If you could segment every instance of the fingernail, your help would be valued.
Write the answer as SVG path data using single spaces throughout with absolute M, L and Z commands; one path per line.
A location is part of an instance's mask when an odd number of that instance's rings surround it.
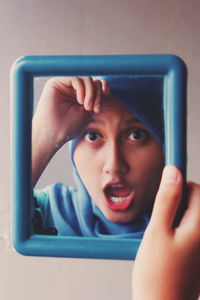
M 163 176 L 162 178 L 163 182 L 168 183 L 172 183 L 177 184 L 179 180 L 179 173 L 178 169 L 175 166 L 169 165 L 165 167 L 163 172 Z
M 98 104 L 96 105 L 95 105 L 94 109 L 95 113 L 99 113 L 100 111 L 100 105 Z
M 84 104 L 84 99 L 82 95 L 81 94 L 77 94 L 77 100 L 79 103 L 80 104 Z
M 88 102 L 85 104 L 85 108 L 87 111 L 91 111 L 92 107 L 92 102 Z

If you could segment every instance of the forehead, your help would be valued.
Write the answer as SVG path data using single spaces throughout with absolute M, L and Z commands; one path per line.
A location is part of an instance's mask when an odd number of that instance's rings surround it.
M 136 122 L 141 123 L 141 121 L 137 118 L 135 114 L 127 109 L 124 105 L 111 95 L 107 95 L 105 96 L 104 97 L 102 107 L 100 113 L 94 114 L 90 122 L 93 123 L 93 122 L 104 121 L 104 122 L 114 120 L 112 119 L 118 120 L 121 122 L 129 123 Z
M 126 112 L 130 114 L 132 114 L 119 100 L 112 95 L 111 94 L 109 95 L 104 95 L 103 98 L 102 109 L 112 109 L 118 111 L 116 110 L 121 110 Z

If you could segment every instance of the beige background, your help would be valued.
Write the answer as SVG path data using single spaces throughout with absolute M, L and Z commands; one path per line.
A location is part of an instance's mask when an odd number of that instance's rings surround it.
M 132 261 L 116 261 L 22 257 L 14 252 L 10 244 L 10 192 L 11 188 L 10 177 L 10 115 L 9 92 L 9 70 L 13 61 L 20 56 L 35 54 L 128 54 L 151 53 L 172 53 L 180 55 L 188 65 L 189 75 L 188 102 L 188 177 L 200 183 L 199 162 L 200 141 L 199 137 L 200 125 L 199 118 L 200 104 L 199 100 L 200 88 L 199 79 L 200 57 L 200 20 L 199 16 L 200 4 L 198 0 L 109 0 L 96 1 L 92 0 L 0 0 L 0 133 L 1 146 L 0 151 L 0 251 L 0 298 L 6 300 L 45 299 L 73 299 L 102 300 L 113 299 L 117 300 L 126 299 L 131 299 L 131 281 Z

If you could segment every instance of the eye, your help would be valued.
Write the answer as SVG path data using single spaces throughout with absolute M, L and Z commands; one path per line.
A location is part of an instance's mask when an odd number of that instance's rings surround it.
M 145 130 L 138 128 L 137 129 L 133 129 L 129 132 L 128 139 L 132 141 L 146 141 L 146 140 L 148 137 L 148 132 L 145 131 Z
M 86 133 L 84 137 L 85 137 L 85 139 L 89 142 L 94 142 L 98 141 L 101 137 L 100 134 L 99 134 L 95 131 L 90 131 Z

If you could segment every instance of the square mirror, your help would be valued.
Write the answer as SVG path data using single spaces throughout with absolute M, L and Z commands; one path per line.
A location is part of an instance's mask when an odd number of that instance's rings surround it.
M 187 73 L 185 63 L 176 55 L 116 55 L 82 56 L 29 56 L 20 58 L 13 64 L 11 72 L 12 124 L 12 237 L 14 249 L 24 255 L 88 258 L 119 259 L 134 259 L 150 217 L 164 164 L 173 164 L 183 171 L 184 178 L 186 173 L 186 89 Z M 102 101 L 101 109 L 92 113 L 83 109 L 83 103 L 86 98 L 88 87 L 92 88 L 95 101 Z M 50 160 L 61 152 L 61 147 L 63 152 L 60 165 L 56 166 L 56 159 L 46 172 L 52 172 L 54 176 L 38 179 Z M 56 125 L 61 123 L 63 114 L 65 133 L 58 141 L 58 131 Z M 55 99 L 61 104 L 59 115 L 57 108 L 51 109 Z M 44 131 L 46 136 L 42 143 L 38 142 Z M 183 202 L 175 221 L 177 223 L 183 207 Z M 75 111 L 69 109 L 69 103 L 73 104 Z M 42 160 L 38 159 L 38 154 L 44 153 Z M 84 97 L 82 99 L 79 93 L 82 88 Z M 65 183 L 65 175 L 58 177 L 62 172 L 67 174 Z M 56 130 L 56 140 L 52 139 Z M 74 124 L 79 128 L 76 133 Z M 43 146 L 38 151 L 38 144 Z M 68 106 L 65 115 L 66 101 Z M 65 144 L 70 151 L 64 149 Z M 67 162 L 67 152 L 70 166 Z M 48 160 L 44 158 L 47 152 Z

